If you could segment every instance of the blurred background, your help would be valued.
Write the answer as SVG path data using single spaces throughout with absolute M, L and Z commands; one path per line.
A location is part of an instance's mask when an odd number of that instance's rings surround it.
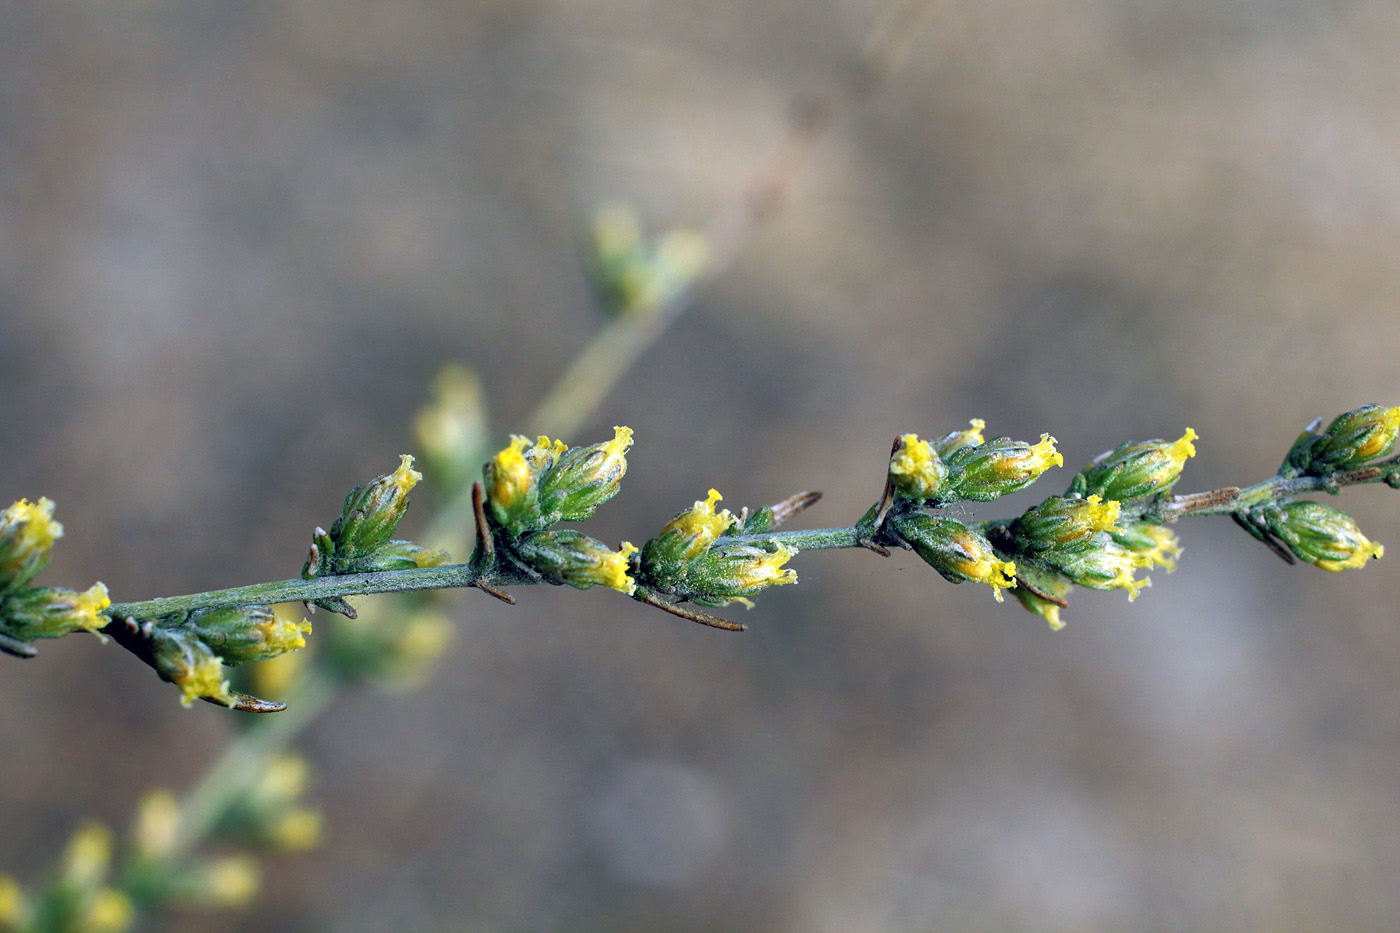
M 521 588 L 514 608 L 470 592 L 450 598 L 455 639 L 421 690 L 347 693 L 304 736 L 328 825 L 322 849 L 273 862 L 255 909 L 154 924 L 170 930 L 1372 930 L 1400 928 L 1400 585 L 1388 561 L 1358 574 L 1286 566 L 1225 520 L 1186 522 L 1182 565 L 1130 606 L 1123 593 L 1076 592 L 1062 633 L 979 586 L 952 587 L 911 557 L 822 551 L 794 561 L 804 584 L 763 595 L 740 637 L 674 620 L 611 592 Z M 650 230 L 702 226 L 744 191 L 813 97 L 850 82 L 871 32 L 895 6 L 872 0 L 404 0 L 61 1 L 0 3 L 0 497 L 51 497 L 67 530 L 44 582 L 81 587 L 101 578 L 119 602 L 296 576 L 315 526 L 331 522 L 348 487 L 394 468 L 439 367 L 460 361 L 480 373 L 495 438 L 538 430 L 522 420 L 602 322 L 577 254 L 599 203 L 629 203 Z M 835 123 L 792 179 L 790 197 L 605 401 L 575 444 L 636 430 L 624 492 L 589 526 L 599 538 L 641 540 L 714 485 L 735 510 L 815 487 L 827 493 L 802 526 L 848 525 L 878 496 L 891 438 L 907 430 L 935 436 L 981 416 L 992 434 L 1055 435 L 1071 470 L 1121 440 L 1201 434 L 1180 492 L 1264 479 L 1306 422 L 1369 402 L 1400 403 L 1394 355 L 1400 339 L 1400 7 L 1384 0 L 1055 0 L 936 0 L 889 80 Z M 231 738 L 233 714 L 179 696 L 116 646 L 71 637 L 42 645 L 36 661 L 0 660 L 0 870 L 39 879 L 82 818 L 125 824 L 145 788 L 189 786 Z M 1400 557 L 1400 498 L 1366 486 L 1341 502 Z M 976 515 L 1002 516 L 1064 486 L 1068 469 Z

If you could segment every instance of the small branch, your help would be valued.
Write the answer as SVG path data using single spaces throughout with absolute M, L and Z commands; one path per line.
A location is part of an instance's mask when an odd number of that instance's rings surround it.
M 634 598 L 648 605 L 685 619 L 704 625 L 722 630 L 739 632 L 746 631 L 746 624 L 733 622 L 717 617 L 696 609 L 683 608 L 667 601 L 648 591 L 639 588 L 633 595 Z

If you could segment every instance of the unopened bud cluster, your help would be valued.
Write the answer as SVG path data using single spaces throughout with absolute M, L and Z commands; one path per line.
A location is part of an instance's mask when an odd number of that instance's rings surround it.
M 668 522 L 657 536 L 646 542 L 640 552 L 639 578 L 650 589 L 678 601 L 690 601 L 707 606 L 721 606 L 736 602 L 752 605 L 748 598 L 771 586 L 798 582 L 795 571 L 784 566 L 798 551 L 781 543 L 744 541 L 744 536 L 760 534 L 772 526 L 773 514 L 769 508 L 738 518 L 727 509 L 716 511 L 715 506 L 723 497 L 712 488 L 705 500 L 699 500 Z
M 983 437 L 984 421 L 974 420 L 970 429 L 952 432 L 932 443 L 907 434 L 897 441 L 889 466 L 886 504 L 872 509 L 860 526 L 870 541 L 909 547 L 948 580 L 983 582 L 992 587 L 997 600 L 1008 587 L 1027 608 L 1045 617 L 1052 627 L 1061 627 L 1058 612 L 1072 586 L 1128 590 L 1131 599 L 1149 580 L 1135 576 L 1138 569 L 1154 565 L 1172 569 L 1180 548 L 1170 531 L 1140 517 L 1124 519 L 1124 505 L 1145 502 L 1167 494 L 1180 475 L 1185 460 L 1194 453 L 1194 430 L 1174 442 L 1148 441 L 1123 445 L 1101 456 L 1076 474 L 1064 496 L 1051 496 L 1012 520 L 968 523 L 948 517 L 925 514 L 924 509 L 945 507 L 961 501 L 986 502 L 1025 488 L 1051 467 L 1064 463 L 1048 434 L 1035 444 L 1001 437 L 987 442 Z
M 1322 432 L 1310 429 L 1303 432 L 1290 450 L 1280 470 L 1280 476 L 1323 476 L 1340 471 L 1354 469 L 1391 456 L 1395 451 L 1397 437 L 1400 433 L 1400 407 L 1386 407 L 1372 404 L 1338 415 Z
M 111 621 L 103 613 L 111 603 L 106 588 L 100 581 L 83 591 L 32 585 L 33 581 L 49 564 L 54 543 L 63 533 L 63 528 L 53 517 L 54 503 L 41 497 L 35 504 L 22 499 L 0 513 L 0 640 L 0 645 L 13 653 L 21 652 L 28 643 L 40 639 L 60 637 L 78 631 L 97 632 Z

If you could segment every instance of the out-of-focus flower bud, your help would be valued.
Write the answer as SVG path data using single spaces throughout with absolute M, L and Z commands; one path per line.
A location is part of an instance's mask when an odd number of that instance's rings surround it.
M 0 600 L 0 631 L 22 641 L 30 641 L 40 638 L 56 638 L 81 630 L 96 633 L 112 620 L 101 613 L 111 605 L 107 590 L 103 583 L 97 583 L 85 591 L 79 592 L 66 589 L 45 587 L 24 589 Z
M 231 707 L 235 703 L 219 656 L 193 633 L 176 628 L 163 628 L 156 625 L 151 632 L 154 666 L 160 676 L 178 687 L 182 693 L 182 704 L 188 707 L 195 699 L 208 698 Z
M 565 529 L 532 533 L 522 538 L 517 548 L 517 554 L 523 562 L 550 582 L 586 589 L 596 584 L 601 584 L 629 595 L 635 591 L 635 582 L 629 573 L 631 556 L 639 549 L 625 541 L 618 551 L 613 551 L 601 542 L 575 530 Z
M 897 493 L 904 498 L 922 501 L 936 498 L 948 476 L 948 468 L 928 441 L 919 439 L 916 434 L 906 434 L 900 439 L 900 443 L 889 464 L 889 478 Z
M 1052 550 L 1075 550 L 1086 546 L 1094 535 L 1100 532 L 1116 530 L 1121 505 L 1116 501 L 1103 501 L 1099 495 L 1091 495 L 1086 499 L 1052 496 L 1025 512 L 1011 524 L 1010 530 L 1019 548 L 1030 553 Z
M 28 929 L 26 919 L 28 911 L 27 900 L 21 887 L 13 877 L 0 873 L 0 929 L 7 932 Z
M 228 909 L 236 909 L 248 906 L 256 896 L 261 885 L 261 870 L 257 859 L 248 855 L 228 855 L 203 865 L 192 880 L 192 899 L 212 907 Z
M 1400 433 L 1400 407 L 1388 408 L 1377 405 L 1366 405 L 1336 417 L 1322 433 L 1304 432 L 1289 453 L 1284 469 L 1291 475 L 1324 475 L 1332 472 L 1357 468 L 1371 461 L 1391 455 L 1395 451 L 1397 437 Z
M 491 517 L 503 528 L 518 535 L 542 526 L 539 504 L 539 482 L 541 474 L 552 467 L 567 449 L 564 443 L 541 436 L 533 444 L 528 437 L 513 435 L 509 445 L 498 453 L 484 468 L 485 485 Z
M 1128 501 L 1168 492 L 1179 477 L 1186 460 L 1195 454 L 1193 441 L 1199 437 L 1193 429 L 1187 428 L 1185 434 L 1176 441 L 1154 440 L 1124 444 L 1099 456 L 1076 475 L 1068 492 L 1084 496 L 1098 494 L 1106 500 Z
M 62 525 L 53 520 L 54 503 L 45 497 L 32 504 L 23 498 L 0 513 L 0 594 L 25 587 L 48 565 L 54 541 L 63 534 Z
M 1182 549 L 1177 535 L 1166 527 L 1146 522 L 1134 522 L 1110 532 L 1114 540 L 1146 562 L 1143 566 L 1160 566 L 1170 573 L 1176 569 L 1176 559 L 1181 553 Z
M 538 494 L 540 511 L 547 525 L 557 521 L 581 521 L 590 517 L 597 508 L 615 496 L 627 467 L 625 454 L 632 443 L 632 430 L 624 426 L 615 426 L 615 437 L 610 441 L 567 450 L 541 480 Z
M 992 587 L 997 601 L 1003 601 L 1002 588 L 1015 588 L 1016 563 L 1000 558 L 986 537 L 955 520 L 917 513 L 900 517 L 896 523 L 896 532 L 911 545 L 921 558 L 947 579 L 956 583 L 971 581 L 984 583 Z
M 1063 464 L 1063 456 L 1054 449 L 1055 439 L 1043 433 L 1041 440 L 1034 445 L 1001 437 L 975 447 L 965 447 L 945 458 L 950 470 L 949 489 L 958 498 L 976 501 L 989 501 L 1024 488 L 1051 467 Z
M 1362 567 L 1369 559 L 1382 557 L 1384 547 L 1367 539 L 1351 516 L 1323 503 L 1307 500 L 1294 500 L 1261 511 L 1266 529 L 1289 546 L 1296 556 L 1325 570 L 1338 571 Z
M 940 457 L 947 459 L 965 449 L 975 447 L 985 443 L 983 433 L 986 426 L 982 419 L 971 419 L 969 429 L 951 432 L 945 435 L 934 444 L 935 451 Z
M 1047 552 L 1044 556 L 1045 561 L 1075 584 L 1101 590 L 1123 588 L 1128 590 L 1130 601 L 1136 598 L 1139 589 L 1150 585 L 1150 578 L 1136 579 L 1133 574 L 1140 567 L 1147 566 L 1150 562 L 1145 556 L 1137 554 L 1118 543 L 1106 532 L 1090 538 L 1089 546 L 1076 551 L 1064 552 Z
M 160 860 L 169 857 L 175 850 L 180 817 L 179 805 L 175 796 L 169 789 L 159 788 L 147 792 L 139 804 L 132 832 L 132 840 L 135 852 L 141 859 Z
M 305 620 L 297 621 L 276 615 L 267 606 L 247 606 L 209 610 L 196 610 L 181 624 L 181 628 L 193 633 L 226 664 L 235 665 L 251 661 L 262 661 L 305 646 L 305 634 L 311 633 L 311 624 Z
M 591 279 L 600 302 L 607 313 L 619 316 L 652 312 L 695 279 L 708 263 L 708 242 L 702 234 L 688 230 L 675 230 L 664 235 L 653 246 L 644 239 L 640 224 L 634 212 L 624 206 L 607 206 L 596 214 L 588 265 Z
M 485 440 L 486 422 L 480 378 L 473 370 L 453 362 L 443 367 L 433 381 L 433 399 L 415 417 L 416 435 L 423 449 L 432 481 L 447 490 L 454 490 L 464 483 L 475 469 Z

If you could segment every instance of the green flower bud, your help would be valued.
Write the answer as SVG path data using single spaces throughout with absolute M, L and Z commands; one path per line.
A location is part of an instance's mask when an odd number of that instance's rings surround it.
M 401 455 L 401 464 L 394 473 L 379 477 L 366 486 L 354 488 L 347 496 L 342 514 L 331 529 L 330 536 L 335 542 L 340 561 L 348 562 L 375 550 L 392 536 L 409 504 L 408 494 L 422 478 L 421 474 L 411 469 L 414 459 L 408 455 Z
M 305 634 L 311 631 L 311 624 L 305 620 L 297 622 L 276 615 L 266 606 L 247 606 L 209 610 L 196 610 L 177 627 L 194 635 L 217 654 L 224 664 L 235 665 L 247 662 L 265 660 L 305 646 Z
M 583 590 L 599 583 L 629 595 L 635 591 L 635 582 L 629 573 L 631 556 L 639 549 L 625 541 L 618 551 L 613 551 L 601 542 L 575 530 L 565 529 L 531 533 L 522 538 L 516 549 L 521 560 L 551 583 L 567 584 Z
M 1391 455 L 1395 451 L 1397 437 L 1400 433 L 1400 407 L 1388 408 L 1377 405 L 1366 405 L 1336 417 L 1322 433 L 1304 432 L 1290 452 L 1284 469 L 1292 468 L 1293 474 L 1322 475 L 1336 471 L 1354 469 L 1370 461 Z
M 0 513 L 0 594 L 27 586 L 49 563 L 53 542 L 64 533 L 62 525 L 53 520 L 54 502 L 41 497 L 35 505 L 22 498 Z
M 697 500 L 691 508 L 673 518 L 662 530 L 658 536 L 646 542 L 642 548 L 641 563 L 653 580 L 666 579 L 680 572 L 683 565 L 706 553 L 716 540 L 736 523 L 736 517 L 727 509 L 716 512 L 715 504 L 723 498 L 717 490 L 711 489 L 705 501 Z
M 1076 584 L 1099 590 L 1128 589 L 1130 601 L 1135 599 L 1139 590 L 1150 585 L 1150 578 L 1135 579 L 1134 574 L 1137 568 L 1145 566 L 1150 562 L 1145 556 L 1135 553 L 1117 542 L 1107 533 L 1101 533 L 1090 539 L 1089 546 L 1076 551 L 1064 552 L 1047 552 L 1043 558 L 1047 564 Z
M 1298 558 L 1330 571 L 1359 568 L 1370 558 L 1380 558 L 1384 551 L 1383 546 L 1368 540 L 1352 517 L 1323 503 L 1304 500 L 1290 500 L 1277 507 L 1262 509 L 1260 514 L 1267 530 L 1286 544 Z
M 194 633 L 176 628 L 153 626 L 150 632 L 154 667 L 161 677 L 179 688 L 182 693 L 182 704 L 188 707 L 196 699 L 207 698 L 231 707 L 237 702 L 230 692 L 224 669 L 219 656 Z
M 679 598 L 714 607 L 739 602 L 752 607 L 751 597 L 771 586 L 797 583 L 796 570 L 782 566 L 799 552 L 778 542 L 766 548 L 750 545 L 726 544 L 722 541 L 685 566 L 678 578 L 671 581 L 667 590 Z
M 952 495 L 961 500 L 989 501 L 1024 488 L 1051 467 L 1063 464 L 1063 456 L 1054 449 L 1055 439 L 1043 434 L 1040 442 L 1034 445 L 1001 437 L 974 447 L 964 447 L 946 457 L 951 474 L 948 485 Z
M 1102 501 L 1099 495 L 1091 495 L 1086 499 L 1051 496 L 1038 505 L 1027 510 L 1010 525 L 1010 530 L 1019 548 L 1029 553 L 1051 550 L 1075 550 L 1087 546 L 1091 538 L 1099 532 L 1116 530 L 1120 507 L 1117 501 Z
M 928 441 L 921 440 L 914 434 L 907 434 L 902 437 L 889 465 L 889 478 L 896 492 L 904 498 L 920 501 L 935 499 L 942 488 L 950 471 Z
M 102 613 L 111 605 L 107 590 L 103 583 L 97 583 L 84 592 L 58 588 L 28 588 L 0 600 L 0 632 L 25 642 L 41 638 L 57 638 L 80 630 L 96 633 L 112 621 Z
M 451 559 L 446 550 L 425 548 L 403 540 L 395 540 L 383 545 L 364 558 L 356 562 L 354 572 L 374 572 L 416 568 L 441 566 Z
M 969 429 L 951 432 L 945 435 L 934 444 L 935 451 L 941 458 L 948 459 L 964 449 L 972 448 L 985 443 L 982 433 L 986 425 L 982 419 L 971 419 Z
M 1099 456 L 1076 475 L 1069 489 L 1069 493 L 1084 496 L 1097 494 L 1108 500 L 1127 501 L 1168 492 L 1178 479 L 1186 460 L 1195 454 L 1193 442 L 1199 436 L 1188 427 L 1185 434 L 1175 442 L 1156 440 L 1124 444 Z
M 921 558 L 951 582 L 971 581 L 985 583 L 992 587 L 997 601 L 1003 601 L 1002 588 L 1015 588 L 1016 563 L 1002 560 L 985 536 L 952 519 L 938 518 L 921 512 L 899 517 L 895 523 L 897 533 L 914 548 Z
M 616 495 L 627 466 L 625 454 L 632 443 L 632 430 L 624 426 L 616 426 L 614 438 L 607 442 L 569 449 L 559 457 L 558 461 L 540 480 L 538 496 L 539 508 L 547 525 L 557 521 L 581 521 L 590 517 L 598 507 Z
M 1141 560 L 1147 561 L 1142 566 L 1160 566 L 1170 573 L 1176 569 L 1176 559 L 1182 550 L 1177 536 L 1168 528 L 1147 522 L 1134 522 L 1125 526 L 1111 530 L 1110 534 L 1116 542 L 1135 554 Z

